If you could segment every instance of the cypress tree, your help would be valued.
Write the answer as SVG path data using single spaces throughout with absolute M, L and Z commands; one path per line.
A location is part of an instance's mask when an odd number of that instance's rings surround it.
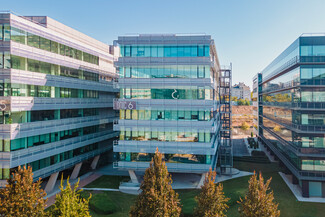
M 230 199 L 225 196 L 223 190 L 223 186 L 220 182 L 217 186 L 215 183 L 216 172 L 214 171 L 210 168 L 210 170 L 206 176 L 205 179 L 204 183 L 201 187 L 201 191 L 199 195 L 195 197 L 196 200 L 198 205 L 197 206 L 194 211 L 194 216 L 201 217 L 222 217 L 226 216 L 226 212 L 229 207 L 228 207 L 227 203 Z
M 272 190 L 271 192 L 269 186 L 272 178 L 268 179 L 265 184 L 261 173 L 259 173 L 259 177 L 257 180 L 257 176 L 254 171 L 254 175 L 250 178 L 249 183 L 249 188 L 246 194 L 244 199 L 240 198 L 238 202 L 242 207 L 239 207 L 240 217 L 276 217 L 280 216 L 280 210 L 278 210 L 278 204 L 274 202 L 274 195 Z
M 146 169 L 143 182 L 141 184 L 140 188 L 142 191 L 138 196 L 135 203 L 131 208 L 129 215 L 132 217 L 176 217 L 180 216 L 181 210 L 180 203 L 178 198 L 178 194 L 173 190 L 171 185 L 172 181 L 170 174 L 169 174 L 165 163 L 162 158 L 163 155 L 157 149 L 154 156 L 150 163 L 150 167 Z

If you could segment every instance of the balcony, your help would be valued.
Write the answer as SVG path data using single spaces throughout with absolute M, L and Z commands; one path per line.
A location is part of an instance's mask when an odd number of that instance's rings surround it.
M 61 76 L 45 74 L 43 73 L 32 72 L 21 70 L 13 69 L 9 69 L 4 72 L 0 77 L 1 79 L 6 78 L 11 79 L 11 83 L 22 84 L 26 84 L 44 86 L 50 86 L 70 88 L 81 89 L 95 90 L 100 91 L 112 92 L 116 92 L 119 90 L 114 89 L 112 82 L 98 82 L 79 79 Z M 1 72 L 5 70 L 0 70 Z
M 269 115 L 264 115 L 262 116 L 287 128 L 296 132 L 301 133 L 314 133 L 323 134 L 325 131 L 325 126 L 317 125 L 305 125 L 292 123 L 290 124 L 286 124 L 279 121 L 273 118 L 268 116 Z
M 159 88 L 165 89 L 167 88 L 172 89 L 176 89 L 181 86 L 207 86 L 212 88 L 213 90 L 214 86 L 213 82 L 214 81 L 209 78 L 119 78 L 117 83 L 119 88 L 131 88 L 136 86 L 138 88 L 148 88 L 153 89 L 151 88 L 161 89 Z
M 179 163 L 166 163 L 167 168 L 169 172 L 178 172 L 182 173 L 186 172 L 195 173 L 204 173 L 208 171 L 212 165 L 210 164 L 197 164 Z M 119 162 L 115 162 L 114 167 L 119 169 L 120 170 L 130 170 L 143 171 L 148 168 L 150 163 L 148 162 L 133 162 L 121 161 L 117 161 Z
M 325 102 L 260 102 L 260 104 L 266 106 L 279 107 L 283 108 L 281 107 L 303 110 L 325 110 Z
M 299 179 L 303 179 L 317 181 L 324 181 L 325 177 L 325 172 L 323 171 L 302 171 L 297 169 L 288 159 L 288 158 L 281 153 L 275 145 L 270 142 L 262 135 L 260 135 L 260 138 L 263 142 L 265 144 L 270 148 L 292 173 Z
M 104 66 L 106 67 L 98 65 L 79 60 L 69 57 L 54 53 L 33 47 L 23 44 L 18 43 L 10 40 L 10 51 L 12 55 L 16 55 L 22 57 L 37 60 L 54 64 L 74 68 L 79 69 L 83 69 L 95 73 L 109 75 L 113 77 L 117 76 L 113 64 Z M 112 57 L 107 57 L 110 58 Z
M 215 63 L 210 60 L 210 57 L 119 57 L 118 62 L 115 62 L 115 66 L 123 67 L 126 66 L 135 66 L 133 65 L 142 66 L 146 66 L 151 65 L 149 66 L 170 65 L 209 65 L 214 67 Z
M 177 129 L 183 132 L 185 128 L 186 129 L 190 129 L 205 130 L 214 133 L 216 129 L 217 125 L 216 127 L 213 126 L 214 122 L 213 120 L 209 121 L 178 121 L 156 120 L 126 120 L 122 119 L 124 120 L 115 120 L 114 123 L 114 131 L 120 131 L 121 127 L 148 127 L 150 128 L 155 127 L 161 129 L 173 129 L 175 132 L 175 128 L 183 128 L 181 129 Z
M 97 116 L 93 116 L 74 118 L 70 118 L 57 120 L 43 121 L 33 122 L 18 124 L 4 124 L 0 125 L 0 138 L 5 139 L 14 139 L 27 137 L 44 134 L 79 128 L 113 122 L 116 117 L 105 116 L 99 115 Z
M 160 110 L 164 109 L 177 110 L 208 110 L 213 109 L 214 111 L 218 109 L 220 105 L 218 101 L 212 100 L 193 100 L 173 99 L 114 99 L 114 102 L 134 102 L 136 105 L 136 109 L 142 109 L 146 110 L 149 108 L 152 110 L 156 109 L 160 109 Z
M 17 167 L 17 166 L 25 164 L 38 160 L 51 156 L 66 152 L 67 151 L 82 147 L 87 145 L 106 140 L 116 137 L 118 134 L 117 132 L 113 132 L 110 130 L 101 132 L 82 136 L 81 136 L 50 143 L 19 150 L 10 152 L 11 158 L 10 168 Z M 108 144 L 108 146 L 110 145 L 112 144 Z
M 188 154 L 211 155 L 216 155 L 216 149 L 218 146 L 211 143 L 191 142 L 181 142 L 147 141 L 137 141 L 115 140 L 114 143 L 114 149 L 113 147 L 114 152 L 120 152 L 151 153 L 155 153 L 157 146 L 160 152 L 164 153 L 173 154 L 177 153 L 178 154 Z
M 9 101 L 10 103 L 10 111 L 19 111 L 40 110 L 64 109 L 94 108 L 100 108 L 113 107 L 113 97 L 97 98 L 58 98 L 24 97 L 20 97 L 13 96 L 9 97 L 0 97 L 0 100 Z

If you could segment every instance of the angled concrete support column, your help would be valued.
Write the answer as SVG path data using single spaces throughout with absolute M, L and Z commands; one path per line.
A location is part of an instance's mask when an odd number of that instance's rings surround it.
M 92 171 L 93 170 L 95 170 L 97 166 L 100 156 L 101 155 L 96 155 L 98 156 L 95 156 L 91 164 Z
M 74 179 L 78 178 L 79 174 L 82 164 L 82 162 L 77 164 L 76 164 L 71 175 L 70 179 Z
M 48 193 L 52 191 L 53 191 L 53 189 L 55 186 L 59 173 L 60 172 L 55 172 L 57 173 L 53 173 L 50 177 L 45 188 L 45 192 Z
M 138 179 L 134 171 L 135 170 L 128 170 L 132 183 L 139 183 Z
M 204 184 L 205 178 L 207 174 L 208 173 L 203 173 L 201 176 L 201 178 L 197 186 L 197 188 L 202 188 L 200 187 Z

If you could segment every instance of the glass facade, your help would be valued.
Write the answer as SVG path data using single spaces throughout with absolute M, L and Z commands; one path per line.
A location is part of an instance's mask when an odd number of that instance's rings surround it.
M 207 111 L 198 111 L 176 110 L 120 110 L 120 119 L 133 120 L 191 120 L 206 121 L 210 121 L 212 117 L 211 111 L 205 110 Z
M 114 147 L 117 162 L 149 162 L 154 153 L 145 153 L 142 148 L 132 152 L 128 152 L 128 148 L 123 145 L 135 141 L 150 141 L 150 146 L 156 146 L 162 152 L 167 163 L 202 164 L 202 170 L 207 171 L 206 166 L 216 162 L 216 155 L 211 155 L 210 148 L 205 154 L 193 152 L 195 145 L 200 146 L 210 144 L 213 149 L 219 142 L 219 127 L 212 131 L 214 123 L 218 126 L 220 120 L 218 106 L 214 109 L 213 104 L 218 105 L 219 70 L 214 67 L 219 64 L 212 45 L 213 39 L 197 36 L 191 36 L 191 40 L 186 37 L 170 36 L 170 38 L 159 39 L 159 36 L 152 36 L 150 43 L 144 44 L 140 42 L 143 36 L 138 36 L 131 40 L 127 36 L 118 38 L 117 43 L 120 47 L 121 56 L 118 61 L 119 80 L 118 84 L 120 88 L 119 101 L 135 102 L 136 108 L 129 109 L 119 109 L 119 120 L 125 120 L 125 124 L 118 122 L 120 134 L 119 139 L 123 142 Z M 164 153 L 164 149 L 168 142 L 176 143 L 185 151 L 193 154 L 178 153 L 180 148 L 175 148 L 174 153 Z M 182 122 L 189 122 L 200 121 L 208 126 L 199 129 L 195 124 L 185 127 L 177 126 Z M 178 172 L 191 172 L 188 166 L 184 166 L 183 171 L 181 166 Z M 135 85 L 129 86 L 123 83 L 127 81 L 135 82 Z M 201 108 L 196 108 L 186 103 L 197 103 Z M 172 43 L 172 41 L 183 40 L 182 43 Z M 216 65 L 211 62 L 207 64 L 207 60 L 216 61 Z M 143 79 L 148 79 L 145 88 Z M 204 106 L 206 102 L 211 102 L 211 105 Z M 179 60 L 169 63 L 167 61 L 172 61 L 176 58 Z M 174 78 L 174 84 L 168 82 Z M 208 78 L 210 86 L 206 84 Z
M 23 44 L 40 49 L 72 58 L 90 63 L 98 65 L 99 63 L 99 57 L 88 53 L 54 41 L 47 39 L 36 34 L 31 33 L 9 25 L 10 24 L 0 24 L 0 27 L 2 31 L 0 38 L 1 40 L 6 41 L 12 40 L 18 43 Z
M 31 165 L 34 173 L 34 179 L 45 178 L 52 173 L 60 172 L 86 160 L 90 161 L 93 157 L 111 151 L 113 144 L 113 137 L 117 138 L 117 134 L 113 130 L 113 118 L 117 116 L 109 103 L 117 92 L 112 89 L 112 79 L 117 76 L 112 60 L 119 55 L 108 45 L 95 40 L 66 26 L 46 17 L 21 17 L 14 14 L 2 12 L 0 16 L 0 68 L 1 72 L 0 87 L 1 108 L 0 117 L 0 188 L 4 186 L 11 173 L 15 171 L 19 165 Z M 99 90 L 96 84 L 104 88 Z
M 211 162 L 211 157 L 209 156 L 203 155 L 183 154 L 163 154 L 163 158 L 166 163 L 179 163 L 200 164 L 210 164 Z M 121 152 L 120 154 L 119 152 L 119 159 L 120 161 L 139 162 L 150 162 L 154 155 L 153 153 L 125 153 Z
M 325 83 L 325 36 L 301 36 L 286 50 L 261 73 L 263 78 L 259 85 L 261 89 L 259 94 L 260 104 L 259 114 L 260 120 L 260 135 L 263 143 L 277 150 L 276 154 L 282 162 L 287 162 L 283 159 L 289 160 L 295 169 L 288 165 L 286 166 L 295 174 L 300 174 L 296 177 L 299 180 L 307 180 L 307 185 L 311 186 L 314 182 L 316 177 L 324 177 L 325 165 L 325 132 L 323 126 L 325 126 L 325 89 L 323 86 Z M 309 195 L 304 188 L 302 190 L 304 195 Z M 295 61 L 289 61 L 296 56 Z M 318 178 L 315 183 L 320 183 Z
M 120 89 L 120 97 L 126 99 L 181 99 L 202 100 L 207 100 L 212 99 L 211 90 L 210 88 L 202 86 L 202 87 L 195 86 L 193 87 L 188 87 L 192 89 L 136 89 L 130 88 Z
M 210 70 L 210 66 L 204 65 L 190 65 L 192 66 L 184 65 L 175 65 L 171 66 L 167 65 L 165 66 L 159 66 L 151 67 L 153 66 L 143 67 L 121 67 L 119 70 L 119 74 L 121 78 L 210 78 L 211 75 Z
M 21 57 L 13 55 L 3 55 L 7 53 L 2 53 L 0 57 L 1 58 L 0 62 L 8 62 L 5 67 L 3 63 L 2 65 L 1 63 L 0 68 L 10 68 L 32 72 L 36 72 L 41 73 L 52 75 L 61 76 L 79 79 L 91 81 L 99 81 L 99 74 L 79 69 L 72 68 L 58 65 L 40 61 L 32 59 Z M 9 56 L 8 60 L 7 56 Z M 7 59 L 3 59 L 6 57 Z
M 14 96 L 35 97 L 58 98 L 98 98 L 98 91 L 92 90 L 84 90 L 80 89 L 66 88 L 46 86 L 42 86 L 23 84 L 5 83 L 4 86 L 4 90 L 0 92 L 0 96 Z
M 124 57 L 209 57 L 210 55 L 210 47 L 211 46 L 202 44 L 203 45 L 147 45 L 143 45 L 134 44 L 130 45 L 122 45 L 120 46 L 121 56 Z

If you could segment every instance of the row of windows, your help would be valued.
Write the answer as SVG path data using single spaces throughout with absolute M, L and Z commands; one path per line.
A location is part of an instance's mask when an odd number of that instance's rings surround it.
M 300 85 L 321 85 L 325 84 L 325 67 L 323 66 L 317 66 L 313 65 L 311 66 L 302 66 L 295 69 L 262 85 L 263 89 L 263 92 L 271 91 L 281 89 L 288 88 Z
M 37 170 L 45 168 L 58 163 L 72 158 L 78 156 L 92 151 L 97 150 L 99 146 L 98 143 L 93 143 L 95 144 L 92 144 L 79 148 L 56 155 L 50 157 L 44 158 L 40 160 L 34 161 L 28 164 L 30 166 L 31 166 L 33 171 L 37 171 Z
M 94 116 L 99 114 L 99 112 L 97 108 L 91 108 L 87 109 L 71 109 L 51 110 L 23 111 L 15 112 L 7 111 L 0 113 L 0 124 L 24 123 L 39 121 L 56 120 L 68 118 Z
M 272 102 L 279 103 L 303 102 L 325 102 L 325 90 L 320 89 L 308 90 L 303 90 L 291 89 L 293 90 L 289 90 L 276 93 L 264 94 L 263 93 L 262 99 L 263 103 L 266 102 L 266 104 L 272 104 Z
M 300 56 L 325 56 L 325 45 L 311 45 L 309 46 L 300 46 Z
M 311 136 L 307 134 L 302 134 L 294 132 L 293 132 L 278 124 L 266 118 L 263 118 L 263 126 L 271 130 L 271 131 L 279 136 L 287 142 L 292 144 L 298 147 L 309 148 L 325 148 L 325 137 L 321 135 L 315 135 Z
M 98 91 L 90 90 L 75 89 L 69 88 L 65 88 L 46 86 L 29 85 L 25 84 L 21 84 L 5 83 L 4 85 L 3 83 L 4 89 L 5 90 L 0 91 L 0 96 L 17 96 L 38 97 L 59 98 L 98 98 Z
M 296 124 L 309 125 L 318 125 L 320 126 L 325 125 L 325 114 L 321 113 L 314 112 L 312 113 L 313 114 L 289 109 L 276 108 L 272 107 L 264 107 L 263 111 L 263 115 L 267 116 L 280 122 L 286 124 L 291 125 L 292 123 Z
M 299 70 L 301 69 L 297 68 L 287 73 L 268 82 L 263 84 L 262 86 L 263 92 L 271 91 L 281 89 L 292 87 L 296 86 L 300 84 L 300 80 L 299 76 L 300 76 Z
M 147 129 L 141 129 L 143 130 L 138 129 L 138 131 L 134 130 L 130 130 L 126 129 L 125 131 L 123 130 L 120 131 L 120 140 L 127 140 L 148 141 L 157 141 L 178 142 L 195 142 L 210 143 L 211 141 L 212 134 L 209 132 L 204 132 L 204 130 L 194 131 L 176 132 L 178 131 L 165 131 L 167 132 L 161 131 L 150 131 Z
M 120 110 L 120 119 L 135 120 L 191 120 L 208 121 L 211 119 L 212 115 L 210 111 L 209 110 L 205 111 L 196 111 L 174 110 Z
M 52 133 L 45 134 L 33 136 L 11 140 L 2 140 L 3 142 L 3 146 L 0 145 L 0 148 L 3 147 L 3 150 L 0 150 L 1 151 L 13 151 L 41 145 L 59 141 L 85 135 L 91 134 L 108 130 L 112 129 L 112 124 L 100 124 L 102 125 L 98 125 L 80 128 L 70 130 L 66 130 Z
M 195 87 L 195 90 L 192 86 L 193 89 L 129 89 L 131 88 L 120 89 L 120 96 L 121 98 L 130 99 L 198 99 L 205 100 L 212 99 L 212 90 L 210 93 L 210 89 L 206 89 L 203 87 Z
M 99 75 L 95 73 L 83 70 L 66 67 L 58 65 L 40 61 L 13 55 L 9 55 L 10 59 L 7 58 L 7 54 L 0 53 L 0 68 L 4 67 L 5 68 L 10 68 L 28 71 L 32 72 L 36 72 L 53 75 L 62 76 L 92 81 L 99 81 Z M 6 62 L 6 64 L 3 63 Z
M 184 154 L 162 154 L 163 160 L 167 163 L 180 163 L 201 164 L 210 164 L 211 162 L 211 156 L 209 155 L 204 155 Z M 118 160 L 122 161 L 137 162 L 150 162 L 154 155 L 154 153 L 128 153 L 120 152 L 119 155 Z
M 210 56 L 210 49 L 209 45 L 122 45 L 121 47 L 120 45 L 121 56 L 124 57 L 201 57 L 205 56 L 206 57 Z
M 42 37 L 19 29 L 14 27 L 9 26 L 9 24 L 0 24 L 0 40 L 9 41 L 10 39 L 21 44 L 26 44 L 30 46 L 51 52 L 69 57 L 80 60 L 90 63 L 98 65 L 99 63 L 99 57 L 82 51 L 48 39 Z
M 302 160 L 301 163 L 301 168 L 302 170 L 317 171 L 325 171 L 325 160 Z
M 189 66 L 182 65 L 178 65 L 176 66 L 172 66 L 150 67 L 120 67 L 119 71 L 120 77 L 131 78 L 210 78 L 210 66 L 199 66 L 195 65 Z

